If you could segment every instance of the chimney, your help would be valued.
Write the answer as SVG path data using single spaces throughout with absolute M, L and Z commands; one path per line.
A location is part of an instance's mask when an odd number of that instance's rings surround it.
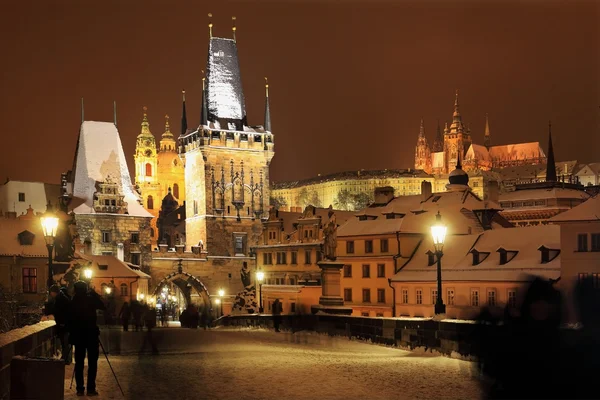
M 499 199 L 499 185 L 497 181 L 489 181 L 488 184 L 487 196 L 487 200 L 491 202 L 498 203 Z
M 431 196 L 432 192 L 432 186 L 431 182 L 424 180 L 421 183 L 421 190 L 422 200 L 424 201 Z
M 384 205 L 389 203 L 394 197 L 394 188 L 390 186 L 387 186 L 383 187 L 379 187 L 375 188 L 374 203 L 374 205 Z

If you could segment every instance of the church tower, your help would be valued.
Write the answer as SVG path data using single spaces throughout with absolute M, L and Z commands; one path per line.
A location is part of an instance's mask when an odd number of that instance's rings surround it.
M 186 225 L 186 249 L 201 243 L 210 256 L 241 257 L 250 255 L 250 247 L 258 244 L 262 230 L 261 220 L 269 214 L 269 166 L 274 154 L 274 136 L 270 130 L 270 108 L 264 115 L 269 118 L 263 125 L 252 126 L 248 124 L 241 78 L 236 40 L 212 36 L 212 24 L 210 24 L 210 35 L 207 64 L 207 75 L 202 95 L 203 101 L 200 126 L 194 131 L 179 137 L 180 156 L 185 162 Z
M 141 126 L 141 132 L 137 136 L 135 153 L 134 157 L 135 163 L 135 184 L 142 198 L 142 203 L 144 207 L 153 217 L 151 221 L 151 230 L 152 244 L 155 245 L 158 233 L 156 226 L 156 222 L 160 205 L 161 195 L 161 186 L 160 181 L 157 175 L 158 169 L 158 159 L 156 143 L 154 135 L 150 131 L 146 107 L 145 106 Z
M 420 130 L 417 143 L 415 150 L 415 169 L 423 170 L 427 173 L 431 173 L 431 151 L 425 135 L 424 121 L 421 117 Z
M 163 199 L 168 193 L 170 188 L 172 192 L 172 196 L 181 204 L 185 199 L 185 173 L 183 163 L 177 151 L 177 145 L 174 136 L 170 130 L 169 116 L 165 115 L 165 130 L 161 137 L 157 159 L 158 165 L 157 175 L 160 186 L 160 199 Z
M 449 129 L 445 129 L 444 140 L 444 148 L 446 163 L 446 172 L 453 171 L 456 167 L 458 161 L 459 153 L 461 159 L 464 159 L 465 154 L 472 143 L 470 131 L 465 127 L 459 109 L 459 102 L 458 91 L 457 89 L 455 100 L 452 125 L 451 123 Z

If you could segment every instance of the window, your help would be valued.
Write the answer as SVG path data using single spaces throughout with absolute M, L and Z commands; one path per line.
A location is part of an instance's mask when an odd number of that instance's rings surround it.
M 238 234 L 234 233 L 233 236 L 234 253 L 236 256 L 240 256 L 245 255 L 246 251 L 245 244 L 246 246 L 246 235 L 244 234 Z
M 384 317 L 383 313 L 378 313 L 377 312 L 376 317 Z
M 349 254 L 353 254 L 354 252 L 354 241 L 346 241 L 346 253 Z
M 150 163 L 146 163 L 145 168 L 145 175 L 151 177 L 152 175 L 152 165 Z
M 147 198 L 147 208 L 151 210 L 153 209 L 153 198 L 150 194 Z
M 487 300 L 488 306 L 496 306 L 496 290 L 494 289 L 489 289 L 487 293 Z
M 368 264 L 363 264 L 362 267 L 362 277 L 365 278 L 370 278 L 370 265 Z
M 319 250 L 317 250 L 316 253 L 316 262 L 319 263 L 322 259 L 322 252 Z
M 139 232 L 132 232 L 131 235 L 131 243 L 134 244 L 138 244 L 139 242 Z
M 380 303 L 385 303 L 385 289 L 377 289 L 377 302 Z
M 361 316 L 364 317 L 368 317 L 370 316 L 369 312 L 361 312 Z
M 295 313 L 296 311 L 296 304 L 295 302 L 291 302 L 290 305 L 290 311 L 291 313 Z
M 311 250 L 305 250 L 305 265 L 312 264 L 311 259 Z
M 176 183 L 174 183 L 173 188 L 173 196 L 178 199 L 179 199 L 179 185 Z
M 378 278 L 385 278 L 385 264 L 378 264 L 377 267 L 377 274 Z
M 140 263 L 140 253 L 131 253 L 131 264 L 138 265 L 139 267 Z
M 344 301 L 348 302 L 352 302 L 352 289 L 350 288 L 345 288 L 344 291 Z
M 513 308 L 517 306 L 517 294 L 515 289 L 509 289 L 508 292 L 508 306 Z
M 380 244 L 380 251 L 383 253 L 385 253 L 389 251 L 389 244 L 388 239 L 381 239 Z
M 600 251 L 600 233 L 592 233 L 591 236 L 591 251 L 596 252 Z
M 371 295 L 370 297 L 371 292 L 370 289 L 363 289 L 362 291 L 363 303 L 370 303 L 371 301 Z
M 25 193 L 20 192 L 19 194 L 18 192 L 18 201 L 21 202 L 25 202 Z
M 402 297 L 402 304 L 408 304 L 408 289 L 402 289 L 401 293 Z
M 198 213 L 198 204 L 197 200 L 194 200 L 193 203 L 193 215 L 197 215 Z
M 37 293 L 37 268 L 23 268 L 22 273 L 22 279 L 23 293 Z
M 578 252 L 587 252 L 588 250 L 588 235 L 586 234 L 578 234 Z
M 120 292 L 121 296 L 127 296 L 128 294 L 128 289 L 127 284 L 123 283 L 120 286 Z
M 109 231 L 103 231 L 102 234 L 102 242 L 105 243 L 110 243 L 111 241 L 111 232 Z
M 432 289 L 431 292 L 431 304 L 436 304 L 438 293 L 437 289 Z
M 373 241 L 371 240 L 365 240 L 365 253 L 373 253 Z
M 454 306 L 455 292 L 453 288 L 449 288 L 448 290 L 447 288 L 447 304 Z
M 297 251 L 292 251 L 291 254 L 291 264 L 293 265 L 297 265 Z
M 344 265 L 344 275 L 342 275 L 346 278 L 348 278 L 352 277 L 352 265 Z
M 283 265 L 287 264 L 287 253 L 285 252 L 277 252 L 277 264 L 281 264 Z
M 416 304 L 423 304 L 423 302 L 422 289 L 416 289 Z
M 479 306 L 479 290 L 477 289 L 471 289 L 471 306 Z

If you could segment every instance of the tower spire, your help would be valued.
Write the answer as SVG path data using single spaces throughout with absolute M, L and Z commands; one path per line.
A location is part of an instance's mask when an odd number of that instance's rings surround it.
M 84 119 L 84 100 L 82 96 L 81 101 L 81 122 L 83 125 Z
M 170 130 L 169 115 L 165 115 L 165 133 L 171 133 Z
M 486 112 L 485 132 L 484 137 L 484 143 L 485 147 L 489 149 L 489 148 L 491 145 L 491 138 L 490 134 L 489 121 L 488 115 Z
M 205 81 L 206 79 L 203 75 L 202 82 L 202 99 L 201 110 L 200 125 L 203 126 L 208 125 L 208 108 L 206 92 L 206 83 Z M 204 75 L 204 70 L 202 72 Z
M 236 29 L 237 31 L 236 24 L 236 17 L 234 16 L 232 16 L 232 24 L 233 24 L 232 28 L 233 38 L 234 42 L 236 42 Z
M 439 152 L 443 151 L 443 139 L 441 131 L 440 122 L 438 118 L 437 122 L 436 137 L 434 141 L 433 150 L 433 152 Z
M 456 89 L 455 96 L 454 111 L 454 115 L 460 115 L 459 110 L 459 94 L 458 89 Z
M 180 135 L 182 136 L 186 134 L 187 130 L 187 124 L 186 105 L 185 90 L 182 90 L 182 109 L 181 126 L 181 130 Z
M 424 138 L 425 136 L 424 122 L 424 118 L 422 117 L 421 116 L 420 127 L 419 138 Z
M 114 125 L 117 126 L 117 116 L 116 105 L 116 101 L 113 101 L 113 111 Z
M 267 77 L 265 77 L 265 106 L 264 127 L 265 131 L 271 132 L 271 123 L 270 112 L 269 91 L 269 86 Z
M 153 136 L 149 128 L 149 123 L 147 115 L 147 108 L 145 105 L 143 108 L 143 119 L 141 125 L 141 133 L 137 136 L 140 137 L 153 137 Z
M 546 182 L 556 182 L 557 180 L 555 160 L 554 155 L 552 139 L 551 132 L 551 121 L 549 121 L 549 135 L 548 152 L 547 159 Z
M 208 25 L 209 29 L 209 38 L 212 38 L 212 28 L 213 26 L 211 18 L 212 18 L 212 13 L 208 13 L 209 23 Z

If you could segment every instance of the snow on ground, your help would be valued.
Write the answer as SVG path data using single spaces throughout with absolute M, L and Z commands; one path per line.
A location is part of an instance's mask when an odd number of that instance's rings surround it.
M 475 399 L 481 397 L 481 389 L 473 363 L 439 356 L 435 354 L 411 352 L 311 333 L 298 332 L 294 334 L 287 332 L 276 333 L 260 329 L 227 329 L 205 330 L 165 329 L 165 334 L 180 342 L 194 338 L 178 353 L 166 351 L 159 355 L 134 354 L 125 356 L 110 356 L 110 360 L 128 399 L 299 399 L 305 400 L 320 399 Z M 98 381 L 99 399 L 122 399 L 105 359 L 101 354 Z M 68 389 L 73 369 L 72 365 L 65 368 L 65 400 L 76 399 L 75 390 Z M 145 333 L 123 331 L 122 335 L 136 335 L 141 344 Z

